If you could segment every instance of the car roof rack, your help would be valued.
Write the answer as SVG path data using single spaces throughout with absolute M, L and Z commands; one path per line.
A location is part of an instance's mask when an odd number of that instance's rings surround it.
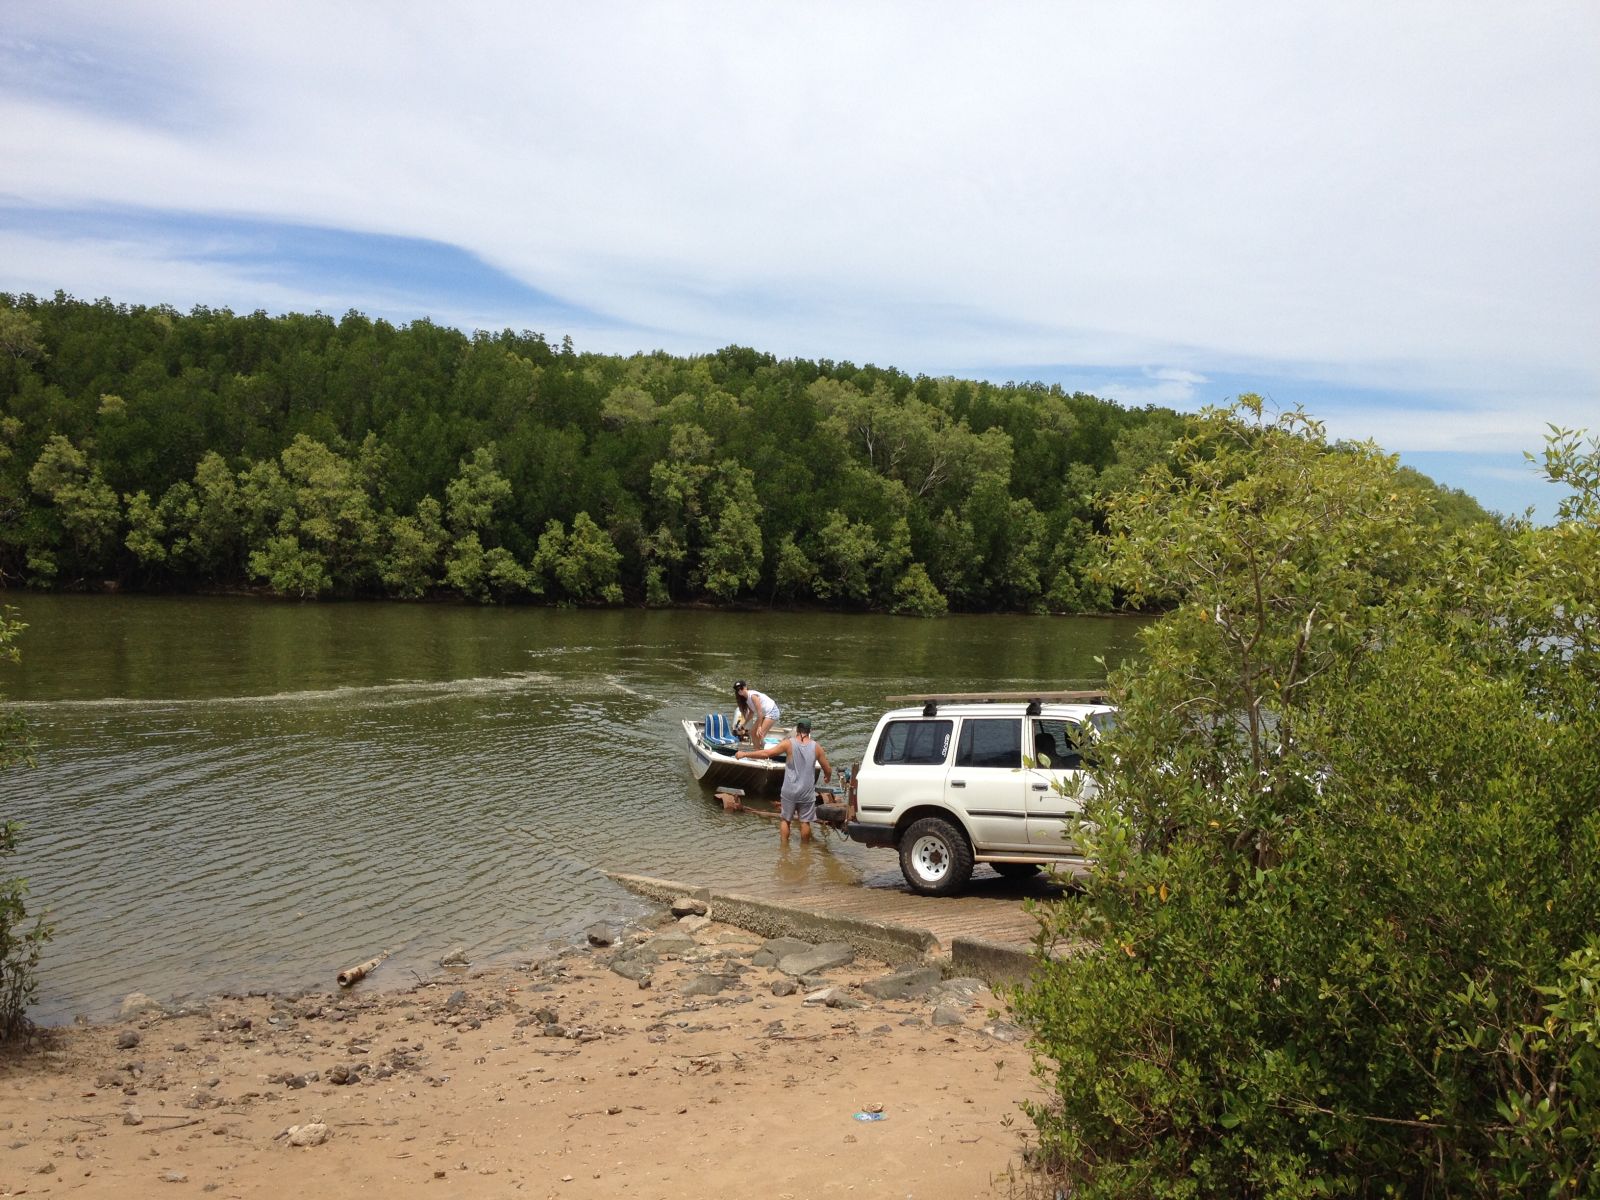
M 1007 692 L 929 693 L 886 697 L 886 702 L 895 706 L 923 705 L 923 716 L 935 716 L 941 704 L 1013 703 L 1022 702 L 1028 704 L 1027 715 L 1040 715 L 1042 702 L 1093 703 L 1108 703 L 1108 694 L 1102 689 L 1088 690 Z

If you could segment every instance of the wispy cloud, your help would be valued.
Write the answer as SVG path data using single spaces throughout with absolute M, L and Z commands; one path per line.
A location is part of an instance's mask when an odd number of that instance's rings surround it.
M 0 289 L 54 270 L 53 287 L 126 299 L 333 308 L 426 305 L 435 317 L 518 325 L 524 312 L 559 320 L 599 348 L 705 349 L 737 340 L 787 354 L 895 363 L 917 371 L 1030 363 L 1082 369 L 1129 403 L 1201 403 L 1235 379 L 1294 381 L 1350 396 L 1329 423 L 1380 430 L 1419 445 L 1537 444 L 1544 421 L 1600 414 L 1600 226 L 1591 210 L 1600 186 L 1599 8 L 1582 0 L 1513 7 L 1396 5 L 1369 0 L 1328 8 L 1218 0 L 1182 6 L 665 4 L 621 7 L 490 3 L 454 10 L 390 4 L 118 5 L 58 0 L 11 6 L 0 51 L 0 182 L 15 210 L 167 212 L 172 229 L 115 227 L 101 234 L 13 224 Z M 199 253 L 168 236 L 190 215 L 381 237 L 403 266 L 406 247 L 443 246 L 482 266 L 483 292 L 338 261 L 275 274 L 259 263 Z

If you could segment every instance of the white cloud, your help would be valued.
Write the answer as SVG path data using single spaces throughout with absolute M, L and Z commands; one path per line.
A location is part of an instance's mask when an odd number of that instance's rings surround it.
M 47 296 L 60 289 L 84 298 L 107 297 L 119 302 L 149 304 L 194 302 L 249 312 L 261 307 L 270 311 L 326 311 L 337 297 L 250 276 L 226 265 L 180 256 L 173 247 L 140 240 L 100 239 L 60 240 L 0 229 L 0 261 L 6 262 L 5 290 Z
M 1131 407 L 1155 405 L 1173 408 L 1181 411 L 1193 409 L 1213 399 L 1201 393 L 1200 387 L 1209 381 L 1205 375 L 1184 369 L 1163 367 L 1145 369 L 1137 377 L 1114 377 L 1101 381 L 1089 381 L 1085 389 Z
M 572 304 L 655 330 L 668 348 L 708 348 L 736 340 L 783 353 L 894 363 L 1128 364 L 1115 379 L 1132 402 L 1183 403 L 1208 376 L 1247 369 L 1459 397 L 1459 413 L 1350 411 L 1330 421 L 1420 445 L 1536 444 L 1545 419 L 1600 424 L 1600 153 L 1600 8 L 1583 0 L 1512 6 L 1364 3 L 1317 7 L 1241 2 L 1185 5 L 776 4 L 542 5 L 103 4 L 64 0 L 10 9 L 10 56 L 38 54 L 115 69 L 130 100 L 86 107 L 79 89 L 0 82 L 0 185 L 26 205 L 121 206 L 252 216 L 447 241 Z M 207 286 L 207 269 L 180 254 L 80 243 L 58 256 L 96 293 Z M 271 284 L 216 267 L 214 287 L 260 291 L 238 307 L 274 306 Z M 183 81 L 169 104 L 149 100 L 166 78 Z M 0 267 L 0 288 L 16 288 L 20 259 Z
M 1448 409 L 1430 408 L 1411 409 L 1358 407 L 1338 404 L 1319 407 L 1314 414 L 1326 422 L 1330 437 L 1349 440 L 1372 440 L 1391 451 L 1477 453 L 1535 451 L 1542 445 L 1548 424 L 1567 426 L 1596 425 L 1600 412 L 1578 398 L 1549 397 L 1526 408 L 1456 406 Z

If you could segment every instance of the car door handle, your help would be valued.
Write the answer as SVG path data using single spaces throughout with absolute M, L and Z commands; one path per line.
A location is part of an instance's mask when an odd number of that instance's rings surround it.
M 1032 790 L 1039 792 L 1044 792 L 1050 790 L 1050 784 L 1039 782 L 1034 782 L 1032 785 Z
M 966 781 L 962 780 L 952 780 L 949 785 L 953 788 L 964 788 L 967 786 Z

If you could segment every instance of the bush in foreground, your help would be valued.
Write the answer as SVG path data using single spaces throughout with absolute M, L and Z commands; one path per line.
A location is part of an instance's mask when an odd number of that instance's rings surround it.
M 1115 681 L 1124 703 L 1083 835 L 1097 860 L 1084 896 L 1049 913 L 1044 938 L 1081 945 L 1068 959 L 1045 959 L 1017 1005 L 1038 1032 L 1039 1065 L 1054 1095 L 1033 1111 L 1043 1150 L 1071 1179 L 1073 1196 L 1591 1195 L 1600 1135 L 1600 604 L 1600 450 L 1558 434 L 1546 455 L 1546 472 L 1574 488 L 1556 526 L 1436 535 L 1419 493 L 1395 485 L 1395 462 L 1369 446 L 1331 447 L 1301 413 L 1269 420 L 1250 398 L 1232 411 L 1207 413 L 1175 459 L 1114 504 L 1106 561 L 1110 582 L 1173 608 L 1145 634 L 1145 658 Z
M 34 993 L 36 968 L 51 930 L 41 917 L 30 922 L 26 905 L 27 889 L 25 880 L 0 877 L 0 1041 L 10 1037 L 26 1025 L 26 1008 Z M 0 707 L 0 769 L 30 761 L 30 746 L 20 714 Z M 15 640 L 25 626 L 15 619 L 14 609 L 0 609 L 0 661 L 15 661 L 18 655 Z M 20 828 L 14 821 L 0 819 L 0 863 L 15 851 Z

